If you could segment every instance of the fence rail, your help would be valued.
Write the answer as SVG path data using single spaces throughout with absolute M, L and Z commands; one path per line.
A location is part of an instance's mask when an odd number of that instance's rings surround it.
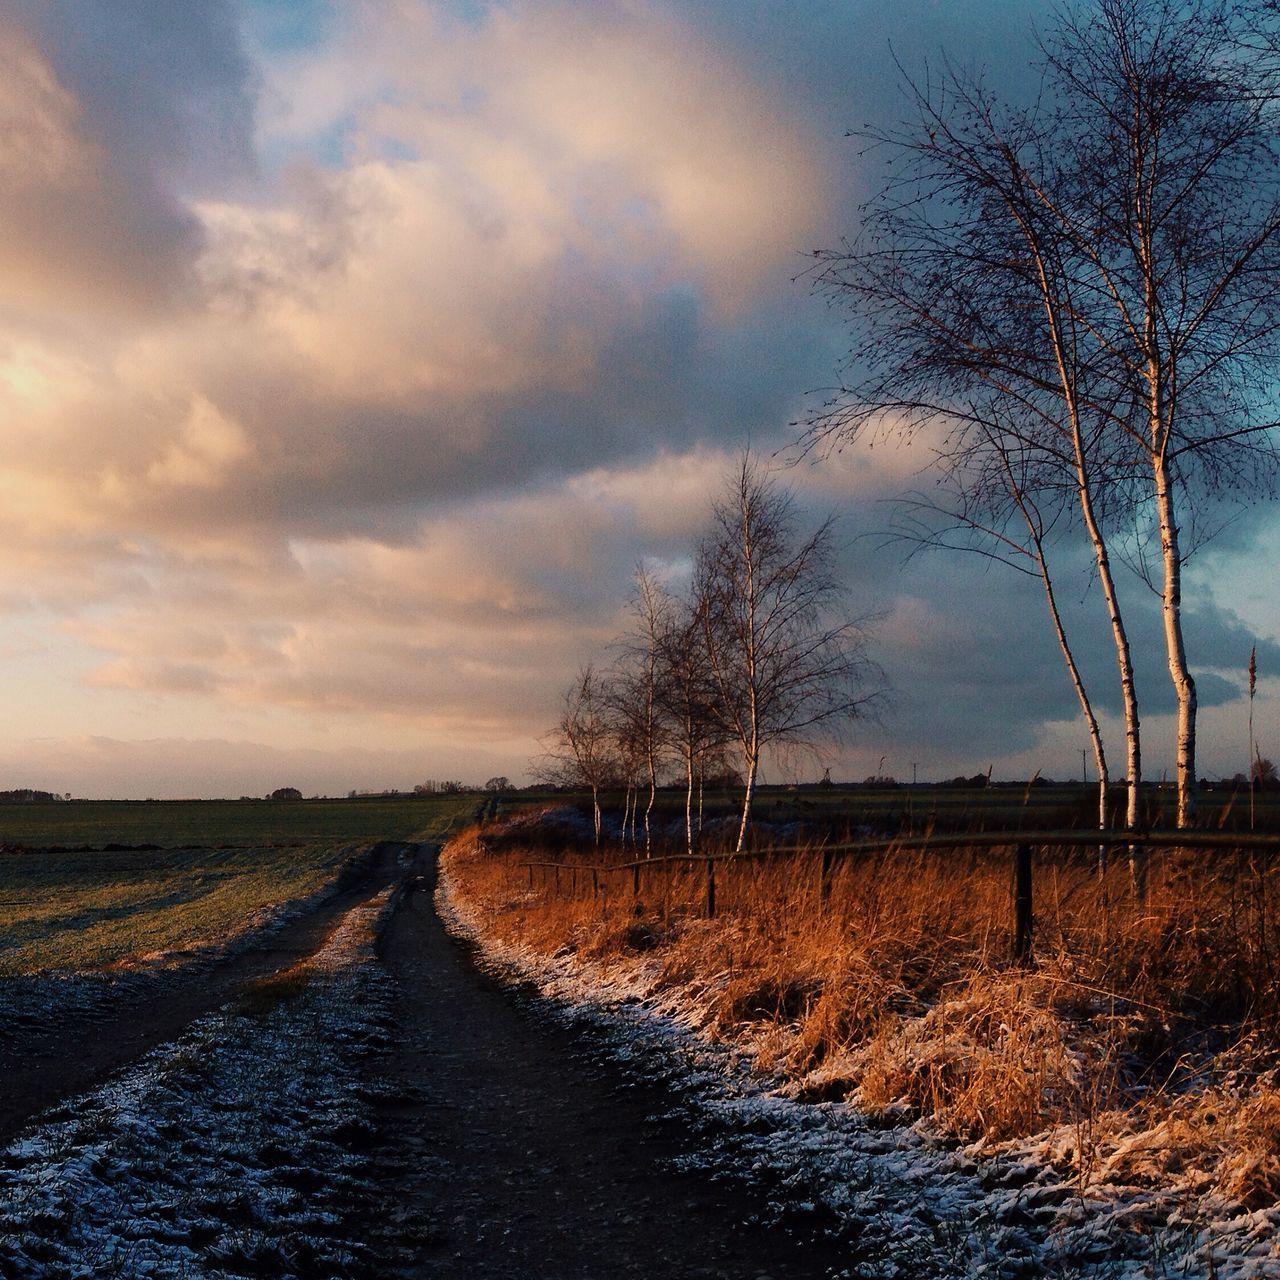
M 716 865 L 741 864 L 787 858 L 806 858 L 821 862 L 820 892 L 824 902 L 830 897 L 832 871 L 838 861 L 862 854 L 915 851 L 1012 849 L 1012 957 L 1018 965 L 1031 963 L 1034 931 L 1034 852 L 1038 849 L 1120 849 L 1129 850 L 1176 849 L 1280 854 L 1280 835 L 1175 830 L 1131 832 L 1103 831 L 1019 831 L 876 838 L 837 844 L 771 847 L 737 852 L 664 854 L 618 862 L 524 861 L 532 888 L 535 868 L 554 870 L 557 889 L 561 871 L 570 872 L 575 892 L 579 873 L 591 876 L 593 894 L 599 894 L 602 876 L 631 872 L 634 894 L 640 895 L 642 873 L 670 866 L 704 867 L 705 877 L 705 913 L 708 919 L 716 915 Z M 1139 894 L 1145 890 L 1140 881 L 1136 887 Z

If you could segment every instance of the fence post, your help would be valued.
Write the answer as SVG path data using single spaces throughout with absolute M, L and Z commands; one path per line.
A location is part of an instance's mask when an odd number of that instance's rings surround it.
M 638 860 L 633 867 L 633 890 L 634 896 L 639 897 L 641 888 L 641 869 Z
M 824 848 L 822 854 L 820 892 L 820 899 L 823 905 L 829 902 L 831 894 L 831 874 L 833 862 L 833 856 L 829 848 Z
M 554 869 L 555 887 L 558 894 L 560 887 L 560 866 L 557 864 Z
M 599 894 L 599 879 L 598 870 L 593 866 L 592 873 L 593 897 L 597 897 Z
M 715 866 L 713 858 L 706 858 L 706 915 L 708 919 L 714 919 L 716 912 L 716 897 Z
M 1147 850 L 1141 846 L 1133 844 L 1128 846 L 1128 852 L 1131 879 L 1135 898 L 1138 904 L 1143 906 L 1146 902 L 1148 892 L 1147 857 Z
M 1032 949 L 1033 904 L 1032 847 L 1029 843 L 1016 846 L 1014 874 L 1014 935 L 1013 958 L 1016 963 L 1024 966 L 1029 963 Z

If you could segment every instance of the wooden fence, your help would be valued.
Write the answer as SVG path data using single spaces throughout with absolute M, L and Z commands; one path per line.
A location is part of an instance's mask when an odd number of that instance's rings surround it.
M 642 876 L 680 866 L 704 868 L 704 908 L 707 919 L 716 917 L 716 866 L 786 859 L 809 860 L 820 867 L 820 894 L 824 903 L 830 896 L 833 870 L 841 860 L 872 854 L 902 851 L 986 850 L 1009 849 L 1012 854 L 1011 899 L 1013 961 L 1025 965 L 1031 962 L 1034 941 L 1036 852 L 1059 849 L 1124 850 L 1134 856 L 1153 849 L 1252 852 L 1274 855 L 1280 852 L 1280 836 L 1194 831 L 1100 832 L 1022 832 L 951 834 L 876 839 L 829 845 L 775 847 L 717 854 L 665 854 L 613 863 L 577 863 L 543 860 L 526 861 L 530 887 L 534 886 L 535 870 L 541 869 L 544 883 L 559 890 L 563 871 L 576 893 L 579 875 L 590 875 L 593 894 L 601 892 L 602 877 L 630 874 L 634 895 L 641 894 Z M 1137 893 L 1145 891 L 1141 875 L 1134 886 Z

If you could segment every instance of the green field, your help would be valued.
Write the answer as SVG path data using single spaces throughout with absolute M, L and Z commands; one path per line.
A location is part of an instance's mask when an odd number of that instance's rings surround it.
M 32 846 L 154 843 L 164 847 L 209 846 L 231 843 L 253 843 L 428 839 L 436 837 L 475 814 L 483 800 L 474 794 L 293 801 L 84 801 L 0 804 L 0 843 Z
M 482 802 L 476 795 L 333 801 L 255 802 L 75 802 L 9 805 L 0 808 L 0 837 L 9 848 L 0 852 L 0 977 L 54 970 L 94 970 L 135 961 L 150 954 L 221 942 L 243 930 L 270 907 L 316 893 L 374 841 L 441 838 L 474 816 Z
M 0 976 L 59 970 L 101 969 L 160 951 L 179 951 L 203 943 L 218 943 L 243 930 L 256 913 L 275 904 L 310 895 L 331 880 L 362 846 L 337 845 L 219 850 L 188 849 L 147 852 L 50 853 L 35 851 L 0 855 Z

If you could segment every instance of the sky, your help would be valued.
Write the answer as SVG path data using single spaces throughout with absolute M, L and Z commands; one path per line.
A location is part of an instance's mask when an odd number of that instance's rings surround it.
M 806 521 L 835 515 L 848 610 L 868 621 L 885 691 L 880 716 L 803 756 L 768 762 L 769 781 L 890 774 L 1079 777 L 1086 737 L 1034 583 L 973 556 L 914 555 L 887 540 L 897 495 L 927 485 L 928 447 L 886 444 L 795 462 L 798 429 L 849 347 L 848 323 L 806 281 L 807 252 L 853 235 L 878 171 L 847 132 L 902 116 L 901 68 L 918 77 L 945 54 L 1016 96 L 1030 84 L 1034 28 L 1048 9 L 1028 0 L 773 0 L 441 0 L 0 1 L 0 706 L 0 784 L 91 797 L 236 796 L 292 785 L 311 795 L 411 786 L 428 778 L 524 777 L 580 664 L 603 657 L 624 624 L 632 571 L 640 561 L 678 581 L 736 456 L 749 444 L 794 492 Z M 1276 508 L 1266 502 L 1238 510 L 1189 567 L 1187 636 L 1202 695 L 1201 772 L 1212 777 L 1247 767 L 1245 662 L 1258 644 L 1257 735 L 1264 755 L 1280 753 Z M 1134 577 L 1123 585 L 1133 615 L 1149 777 L 1172 769 L 1172 706 L 1154 596 Z M 1119 764 L 1118 691 L 1099 599 L 1082 555 L 1064 551 L 1064 595 Z

